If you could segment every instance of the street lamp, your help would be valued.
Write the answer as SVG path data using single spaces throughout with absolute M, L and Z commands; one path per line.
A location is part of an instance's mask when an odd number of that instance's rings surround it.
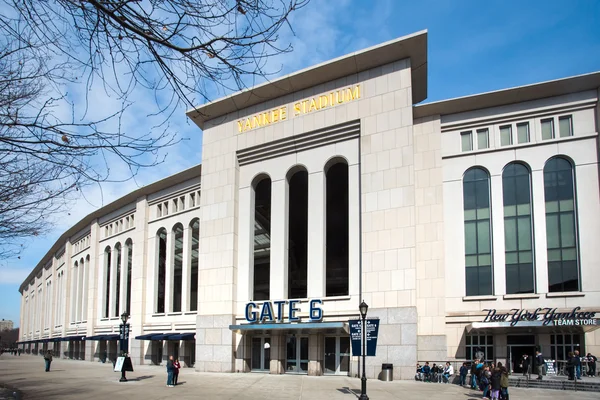
M 368 309 L 368 306 L 363 299 L 359 307 L 360 313 L 362 320 L 362 367 L 361 390 L 361 394 L 358 400 L 370 400 L 366 393 L 366 389 L 367 381 L 365 370 L 366 356 L 366 326 L 365 321 Z
M 126 358 L 128 357 L 128 349 L 129 329 L 129 325 L 127 322 L 130 316 L 126 311 L 121 314 L 122 325 L 121 323 L 120 328 L 120 345 L 121 355 Z M 125 361 L 121 367 L 121 375 L 120 382 L 127 382 L 126 375 L 126 370 L 125 365 Z

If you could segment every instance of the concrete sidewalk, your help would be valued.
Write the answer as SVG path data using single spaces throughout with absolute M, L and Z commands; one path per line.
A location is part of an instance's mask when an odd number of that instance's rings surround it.
M 198 373 L 191 369 L 181 369 L 179 384 L 176 388 L 166 388 L 166 368 L 156 366 L 134 366 L 135 372 L 128 374 L 129 382 L 119 383 L 120 373 L 112 372 L 112 364 L 105 364 L 68 360 L 54 360 L 50 372 L 44 372 L 44 362 L 41 356 L 15 356 L 3 354 L 0 358 L 0 386 L 18 389 L 24 393 L 22 399 L 88 399 L 142 399 L 146 400 L 163 399 L 234 399 L 239 400 L 262 399 L 274 400 L 301 399 L 352 400 L 357 398 L 360 391 L 360 379 L 344 377 L 313 377 L 298 375 L 274 375 L 253 373 L 243 374 Z M 455 385 L 406 381 L 383 382 L 368 380 L 368 395 L 371 400 L 406 399 L 424 400 L 481 399 L 481 394 Z M 511 399 L 545 399 L 550 398 L 572 400 L 600 399 L 600 393 L 587 393 L 515 388 L 510 388 Z

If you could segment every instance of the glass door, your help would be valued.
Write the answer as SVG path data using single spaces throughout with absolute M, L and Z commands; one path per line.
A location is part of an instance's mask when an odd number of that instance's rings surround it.
M 251 348 L 251 370 L 254 371 L 268 372 L 270 369 L 270 337 L 252 337 Z
M 331 374 L 348 375 L 350 358 L 350 338 L 346 336 L 347 337 L 325 337 L 324 371 L 325 374 Z
M 286 373 L 308 373 L 308 337 L 304 336 L 299 336 L 291 335 L 287 337 Z

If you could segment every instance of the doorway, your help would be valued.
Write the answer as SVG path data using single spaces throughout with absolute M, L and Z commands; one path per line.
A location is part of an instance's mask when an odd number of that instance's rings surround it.
M 251 371 L 258 372 L 270 372 L 270 337 L 252 337 L 251 342 Z
M 346 336 L 342 337 L 325 337 L 324 353 L 324 374 L 348 375 L 349 371 L 350 351 L 350 338 Z
M 308 352 L 309 354 L 308 345 L 309 341 L 307 336 L 288 335 L 287 341 L 286 373 L 293 373 L 304 374 L 308 373 L 308 367 L 309 361 Z
M 508 335 L 507 338 L 508 349 L 507 350 L 508 360 L 511 370 L 511 372 L 521 374 L 525 372 L 521 362 L 523 355 L 527 354 L 529 358 L 529 372 L 533 372 L 533 364 L 535 356 L 535 335 Z

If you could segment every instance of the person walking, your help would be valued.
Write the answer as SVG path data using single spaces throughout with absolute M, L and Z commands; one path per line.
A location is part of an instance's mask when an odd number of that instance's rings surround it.
M 509 384 L 508 372 L 507 368 L 503 366 L 501 362 L 498 363 L 498 368 L 499 368 L 501 372 L 500 385 L 500 399 L 503 400 L 509 400 L 508 388 Z
M 574 380 L 575 376 L 575 363 L 574 358 L 575 360 L 574 353 L 569 351 L 567 359 L 566 368 L 568 376 L 568 380 Z
M 49 349 L 44 356 L 45 364 L 45 372 L 49 372 L 50 370 L 50 366 L 53 358 L 51 349 L 50 351 Z
M 491 388 L 491 400 L 499 400 L 500 398 L 501 382 L 502 373 L 501 368 L 497 367 L 492 370 L 490 382 Z
M 462 366 L 461 366 L 459 371 L 460 375 L 460 380 L 459 382 L 460 386 L 465 386 L 466 382 L 466 378 L 468 373 L 468 368 L 466 362 L 463 362 Z
M 538 375 L 537 380 L 541 380 L 543 379 L 543 375 L 544 365 L 545 364 L 544 359 L 540 350 L 537 350 L 536 353 L 536 360 L 535 358 L 536 364 L 537 373 Z
M 581 357 L 579 354 L 579 350 L 575 350 L 573 353 L 573 359 L 575 366 L 575 376 L 579 382 L 581 379 Z
M 591 354 L 592 353 L 587 353 L 588 367 L 588 376 L 593 377 L 595 377 L 596 373 L 596 367 L 597 357 Z
M 530 371 L 530 360 L 527 354 L 524 354 L 521 360 L 521 365 L 523 373 L 523 376 L 527 376 L 528 378 Z
M 173 381 L 173 385 L 176 386 L 178 381 L 179 369 L 180 371 L 181 366 L 178 360 L 179 359 L 174 359 L 173 363 L 174 369 Z
M 476 389 L 477 387 L 477 365 L 479 361 L 478 359 L 475 359 L 471 365 L 471 379 L 470 383 L 471 389 Z
M 168 360 L 166 365 L 167 373 L 167 387 L 174 387 L 173 381 L 174 377 L 174 371 L 175 369 L 173 360 L 173 356 L 171 355 Z

